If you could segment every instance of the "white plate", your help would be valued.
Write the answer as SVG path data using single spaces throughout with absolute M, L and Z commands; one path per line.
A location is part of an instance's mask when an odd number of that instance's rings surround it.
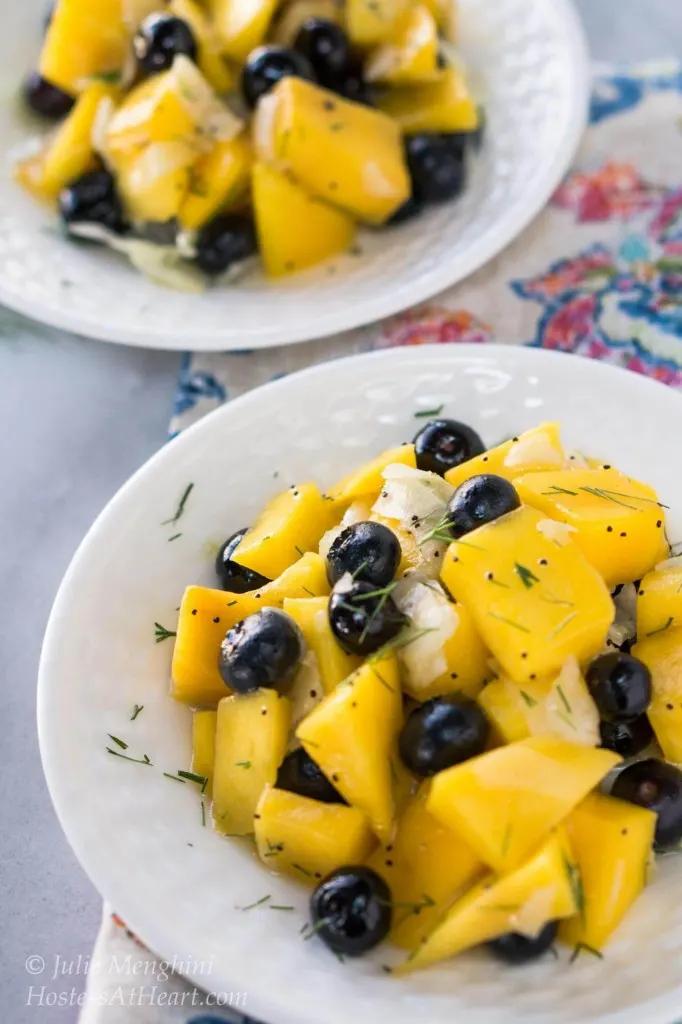
M 457 1020 L 495 1024 L 566 1024 L 577 1021 L 671 1023 L 682 1007 L 682 860 L 669 856 L 600 961 L 585 955 L 569 967 L 567 955 L 523 969 L 506 969 L 475 953 L 398 982 L 379 970 L 387 952 L 341 966 L 317 941 L 303 942 L 298 931 L 306 917 L 307 893 L 294 883 L 268 874 L 241 841 L 222 839 L 201 825 L 197 793 L 162 776 L 190 764 L 190 713 L 167 696 L 171 643 L 154 644 L 154 621 L 173 630 L 182 591 L 189 582 L 213 585 L 213 545 L 252 519 L 263 503 L 285 484 L 311 477 L 326 486 L 365 458 L 412 436 L 421 422 L 413 413 L 445 403 L 444 412 L 475 425 L 489 445 L 551 417 L 562 422 L 566 443 L 613 462 L 652 483 L 671 506 L 671 539 L 682 539 L 682 480 L 678 472 L 681 395 L 646 379 L 606 365 L 532 349 L 464 345 L 383 351 L 316 367 L 258 389 L 211 414 L 168 445 L 129 481 L 95 523 L 70 566 L 51 615 L 41 662 L 38 699 L 41 753 L 50 791 L 65 832 L 93 883 L 144 941 L 162 957 L 211 963 L 211 974 L 192 973 L 193 980 L 216 991 L 248 991 L 247 1011 L 270 1024 L 373 1024 L 450 1024 Z M 154 767 L 130 764 L 106 754 L 108 732 L 127 740 L 132 756 L 150 755 Z M 235 909 L 270 893 L 277 904 L 295 905 L 294 913 Z M 195 484 L 177 527 L 162 526 L 190 481 Z M 135 702 L 145 707 L 135 722 L 128 721 Z
M 461 0 L 461 34 L 465 53 L 476 73 L 489 122 L 486 142 L 463 200 L 434 209 L 411 224 L 385 232 L 363 233 L 362 254 L 335 259 L 333 275 L 327 265 L 281 283 L 269 283 L 257 270 L 238 284 L 221 284 L 202 296 L 181 294 L 152 285 L 113 254 L 75 246 L 51 230 L 57 219 L 21 192 L 11 179 L 11 152 L 28 132 L 11 99 L 24 74 L 36 60 L 45 0 L 0 0 L 3 31 L 0 37 L 0 144 L 6 150 L 0 173 L 0 302 L 47 323 L 98 339 L 148 347 L 217 350 L 265 347 L 320 337 L 374 321 L 427 298 L 473 272 L 507 245 L 541 209 L 569 164 L 585 124 L 589 80 L 585 41 L 570 0 Z

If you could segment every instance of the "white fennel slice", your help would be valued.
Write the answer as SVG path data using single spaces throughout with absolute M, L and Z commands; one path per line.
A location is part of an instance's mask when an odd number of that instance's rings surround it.
M 563 523 L 548 518 L 538 521 L 536 528 L 544 537 L 562 547 L 570 543 L 572 539 L 571 535 L 577 531 L 575 527 L 569 524 Z
M 655 566 L 655 570 L 665 572 L 674 570 L 678 570 L 682 571 L 682 555 L 676 555 L 660 562 Z
M 636 618 L 637 590 L 633 584 L 628 584 L 623 586 L 621 590 L 614 599 L 616 614 L 615 619 L 607 634 L 607 647 L 612 646 L 619 647 L 628 640 L 632 640 L 636 634 Z
M 434 582 L 423 582 L 412 576 L 398 582 L 391 595 L 398 608 L 410 621 L 410 631 L 407 635 L 407 640 L 412 635 L 414 639 L 398 648 L 397 652 L 402 671 L 416 692 L 426 687 L 446 671 L 447 665 L 444 653 L 445 644 L 455 633 L 459 624 L 459 616 L 455 606 L 448 599 L 440 585 Z
M 69 232 L 75 236 L 98 242 L 126 256 L 134 267 L 147 277 L 159 284 L 177 291 L 199 294 L 206 290 L 206 280 L 199 270 L 187 262 L 173 245 L 160 245 L 142 239 L 120 236 L 97 224 L 84 223 L 70 225 Z
M 599 715 L 596 705 L 589 692 L 576 658 L 571 656 L 567 659 L 545 698 L 528 706 L 525 713 L 529 729 L 532 735 L 541 736 L 552 736 L 586 746 L 596 746 L 600 745 Z
M 540 466 L 546 469 L 563 468 L 565 463 L 565 457 L 563 453 L 553 442 L 549 434 L 542 431 L 539 431 L 531 435 L 522 437 L 511 446 L 504 459 L 504 466 L 520 473 L 525 469 Z

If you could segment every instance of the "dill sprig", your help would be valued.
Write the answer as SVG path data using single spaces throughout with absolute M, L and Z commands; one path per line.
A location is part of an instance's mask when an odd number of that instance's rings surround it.
M 415 411 L 414 416 L 416 418 L 423 418 L 433 416 L 437 416 L 441 414 L 445 405 L 441 403 L 441 405 L 433 409 Z
M 578 613 L 579 612 L 575 611 L 570 613 L 562 620 L 556 626 L 547 637 L 547 641 L 553 640 L 567 625 L 577 617 Z
M 523 585 L 529 590 L 536 583 L 540 583 L 540 579 L 528 568 L 517 562 L 514 565 L 514 570 L 520 579 Z
M 134 707 L 133 712 L 130 718 L 130 721 L 135 721 L 135 720 L 143 710 L 144 706 L 135 704 Z
M 154 623 L 155 630 L 154 634 L 156 643 L 159 643 L 171 637 L 177 636 L 177 632 L 168 630 L 164 626 L 157 622 Z
M 564 851 L 562 857 L 564 867 L 577 909 L 583 919 L 585 910 L 585 900 L 584 891 L 581 874 L 578 865 L 572 862 Z
M 549 496 L 554 496 L 560 494 L 564 494 L 572 496 L 578 496 L 578 492 L 570 490 L 566 488 L 561 487 L 557 485 L 551 485 L 549 490 L 541 493 L 542 495 Z
M 185 506 L 194 487 L 194 483 L 189 483 L 185 489 L 181 497 L 175 512 L 172 517 L 162 522 L 161 525 L 174 525 L 182 516 L 185 510 Z
M 572 708 L 565 694 L 561 684 L 557 684 L 556 690 L 568 714 L 572 714 Z
M 515 621 L 507 618 L 489 610 L 488 615 L 493 618 L 510 626 L 522 632 L 529 634 L 532 630 Z
M 124 750 L 128 749 L 128 744 L 119 738 L 111 734 L 107 734 L 109 738 L 114 743 L 119 747 Z
M 104 748 L 109 754 L 134 763 L 152 766 L 152 762 L 146 754 L 144 754 L 142 759 L 135 758 L 119 752 L 109 747 Z
M 410 634 L 411 627 L 408 628 L 389 641 L 366 659 L 367 663 L 372 663 L 383 659 L 390 651 L 403 649 L 416 641 L 426 634 L 436 631 L 436 627 L 425 627 Z
M 578 957 L 582 951 L 587 952 L 599 959 L 604 960 L 604 955 L 599 951 L 584 942 L 578 942 L 575 947 L 569 959 L 569 964 L 572 964 Z
M 272 898 L 271 894 L 268 894 L 250 904 L 235 908 L 242 911 L 246 911 L 265 904 Z
M 530 694 L 523 690 L 520 690 L 520 694 L 522 698 L 528 707 L 533 707 L 538 705 L 538 701 L 533 698 Z

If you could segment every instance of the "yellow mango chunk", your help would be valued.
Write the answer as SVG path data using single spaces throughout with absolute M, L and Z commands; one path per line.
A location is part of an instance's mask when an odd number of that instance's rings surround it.
M 361 659 L 354 655 L 347 654 L 340 646 L 331 630 L 329 623 L 327 597 L 286 599 L 283 605 L 284 611 L 294 619 L 302 631 L 308 647 L 315 654 L 325 694 L 331 693 L 338 685 L 361 665 Z
M 441 577 L 448 591 L 468 608 L 480 635 L 508 676 L 520 684 L 559 672 L 567 657 L 575 655 L 582 664 L 601 651 L 615 612 L 609 592 L 598 572 L 589 564 L 577 546 L 570 541 L 560 544 L 546 535 L 544 514 L 524 506 L 450 544 L 445 557 Z
M 519 865 L 548 834 L 601 780 L 622 759 L 611 751 L 590 748 L 547 737 L 532 737 L 488 752 L 440 773 L 434 777 L 426 809 L 446 825 L 458 831 L 471 848 L 496 872 L 504 873 Z
M 172 0 L 168 5 L 169 12 L 187 23 L 192 31 L 197 44 L 198 54 L 197 62 L 200 70 L 213 89 L 219 94 L 234 91 L 238 86 L 238 77 L 236 68 L 229 64 L 222 52 L 216 31 L 204 9 L 194 0 Z
M 128 59 L 132 37 L 140 22 L 150 13 L 158 8 L 158 0 L 59 0 L 54 9 L 46 35 L 39 63 L 40 74 L 58 87 L 73 94 L 81 92 L 94 77 L 120 72 Z
M 307 752 L 316 762 L 348 803 L 362 810 L 369 819 L 376 836 L 385 839 L 391 835 L 395 813 L 392 783 L 391 757 L 397 734 L 402 723 L 402 701 L 397 663 L 394 655 L 390 654 L 380 659 L 369 660 L 343 684 L 337 687 L 298 727 L 295 734 Z
M 215 757 L 215 742 L 217 723 L 217 711 L 211 710 L 198 710 L 193 712 L 192 739 L 192 772 L 207 778 L 206 793 L 211 796 Z
M 254 121 L 254 142 L 259 159 L 290 175 L 307 192 L 344 209 L 358 220 L 372 224 L 382 224 L 410 196 L 410 185 L 399 130 L 394 121 L 379 111 L 345 99 L 325 89 L 297 77 L 285 77 L 259 105 Z
M 261 258 L 267 274 L 272 277 L 280 277 L 306 269 L 349 248 L 355 236 L 356 228 L 354 221 L 344 212 L 311 195 L 285 175 L 265 164 L 259 162 L 254 165 L 252 179 L 253 201 Z
M 97 166 L 97 160 L 92 141 L 93 126 L 102 103 L 112 103 L 117 93 L 113 87 L 100 82 L 93 82 L 83 92 L 67 117 L 49 140 L 45 149 L 39 154 L 21 162 L 17 169 L 18 180 L 30 191 L 40 198 L 54 200 L 63 188 Z
M 477 105 L 470 91 L 462 70 L 454 67 L 446 69 L 438 80 L 432 83 L 393 89 L 385 92 L 377 101 L 379 109 L 396 121 L 404 134 L 473 132 L 479 127 L 480 119 Z
M 116 164 L 118 189 L 125 208 L 132 220 L 138 222 L 165 222 L 177 216 L 186 198 L 190 181 L 191 168 L 197 157 L 196 152 L 182 142 L 159 142 L 148 146 L 132 159 L 118 160 Z
M 339 501 L 351 501 L 357 498 L 371 498 L 372 502 L 378 495 L 384 483 L 383 473 L 387 466 L 398 463 L 406 465 L 412 468 L 416 468 L 416 458 L 414 445 L 410 443 L 386 450 L 378 456 L 351 473 L 329 490 L 329 495 Z
M 259 856 L 270 870 L 287 873 L 312 886 L 332 871 L 348 864 L 363 864 L 376 842 L 367 818 L 360 810 L 340 804 L 329 804 L 268 786 L 263 792 L 257 807 L 255 817 L 255 835 Z
M 495 474 L 511 481 L 527 473 L 546 470 L 564 469 L 566 459 L 559 435 L 559 424 L 548 421 L 496 446 L 448 471 L 445 475 L 446 480 L 454 487 L 479 474 Z
M 430 82 L 442 77 L 444 71 L 438 65 L 439 51 L 438 26 L 427 6 L 417 3 L 401 15 L 389 40 L 370 53 L 364 67 L 366 81 L 393 85 Z
M 346 0 L 345 9 L 346 29 L 352 43 L 361 48 L 378 44 L 388 39 L 393 31 L 397 21 L 408 6 L 408 0 L 359 0 Z
M 641 640 L 633 646 L 631 653 L 648 667 L 652 677 L 652 698 L 647 715 L 666 759 L 676 763 L 682 762 L 682 627 L 665 629 Z
M 517 932 L 534 937 L 548 921 L 571 917 L 577 910 L 575 870 L 565 838 L 559 833 L 549 837 L 539 851 L 523 864 L 502 878 L 487 876 L 454 904 L 426 940 L 414 950 L 410 958 L 393 973 L 405 974 L 450 957 L 508 932 Z
M 311 18 L 318 18 L 338 24 L 342 21 L 342 5 L 332 0 L 292 0 L 278 17 L 269 34 L 270 40 L 274 43 L 288 48 L 292 47 L 301 28 L 306 21 Z
M 527 474 L 514 481 L 522 501 L 542 511 L 551 517 L 574 528 L 573 539 L 590 563 L 600 572 L 608 586 L 630 582 L 641 577 L 666 556 L 668 548 L 664 533 L 664 512 L 653 489 L 614 470 L 593 470 L 589 469 Z
M 213 817 L 216 830 L 228 834 L 244 835 L 254 832 L 254 814 L 265 787 L 274 785 L 278 769 L 285 755 L 291 714 L 291 702 L 273 690 L 263 689 L 248 694 L 225 697 L 218 703 L 215 760 L 213 783 Z
M 660 568 L 656 568 L 642 577 L 638 592 L 636 609 L 637 625 L 637 635 L 643 640 L 650 634 L 654 634 L 659 630 L 682 627 L 682 564 L 668 563 L 662 562 Z
M 210 0 L 209 7 L 212 13 L 216 30 L 220 38 L 224 52 L 235 61 L 243 62 L 252 50 L 263 42 L 277 5 L 277 0 Z
M 457 4 L 456 0 L 423 0 L 424 4 L 432 14 L 445 39 L 452 41 L 456 41 L 457 35 L 457 27 L 458 17 Z
M 243 123 L 217 96 L 195 64 L 186 57 L 178 55 L 169 70 L 148 78 L 131 90 L 106 127 L 107 151 L 112 160 L 127 155 L 153 143 L 169 143 L 182 144 L 199 154 L 210 150 L 215 142 L 231 140 L 241 132 Z
M 197 230 L 221 210 L 233 207 L 243 200 L 249 188 L 252 160 L 252 152 L 249 137 L 245 132 L 233 139 L 215 143 L 210 152 L 201 156 L 192 167 L 187 193 L 180 208 L 178 216 L 184 230 Z
M 235 594 L 212 588 L 190 586 L 185 591 L 180 608 L 172 667 L 172 695 L 176 700 L 197 707 L 215 707 L 218 701 L 229 692 L 218 670 L 219 651 L 226 632 L 238 622 L 265 606 L 281 607 L 287 597 L 303 597 L 330 594 L 324 559 L 314 553 L 307 553 L 277 579 L 257 591 Z
M 496 739 L 503 743 L 512 743 L 527 738 L 530 734 L 527 718 L 525 712 L 528 700 L 535 700 L 528 695 L 525 702 L 521 692 L 522 688 L 505 677 L 501 677 L 487 684 L 476 696 L 476 700 L 485 712 L 493 728 L 493 733 Z
M 559 937 L 567 944 L 577 946 L 580 942 L 598 951 L 602 948 L 645 886 L 648 861 L 652 847 L 657 815 L 653 811 L 594 792 L 575 808 L 566 820 L 566 829 L 579 871 L 581 903 L 578 914 L 561 923 Z
M 322 495 L 314 483 L 304 483 L 292 487 L 278 495 L 268 503 L 254 525 L 248 532 L 234 551 L 232 557 L 234 561 L 260 573 L 268 578 L 274 578 L 282 573 L 306 553 L 316 549 L 323 534 L 334 524 L 337 514 L 335 503 Z
M 454 897 L 477 878 L 485 869 L 479 857 L 470 850 L 459 835 L 436 820 L 425 808 L 430 784 L 424 781 L 398 820 L 395 834 L 390 843 L 382 845 L 373 853 L 368 862 L 389 884 L 395 909 L 390 940 L 400 947 L 410 949 L 417 945 L 432 929 Z

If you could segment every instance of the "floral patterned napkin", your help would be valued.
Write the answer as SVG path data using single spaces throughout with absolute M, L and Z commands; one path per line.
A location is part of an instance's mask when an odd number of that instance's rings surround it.
M 399 345 L 493 341 L 558 349 L 617 364 L 674 386 L 682 386 L 682 62 L 674 61 L 622 70 L 596 68 L 589 127 L 574 166 L 546 209 L 516 242 L 476 274 L 425 304 L 383 322 L 323 340 L 255 353 L 188 354 L 183 361 L 171 430 L 175 434 L 223 402 L 261 384 L 308 365 L 355 352 Z M 125 978 L 102 971 L 91 973 L 80 1024 L 183 1024 L 217 1014 L 217 1019 L 247 1024 L 248 994 L 223 993 L 232 1000 L 221 1010 L 202 1002 L 205 996 L 175 973 L 164 971 L 107 907 L 94 956 L 104 963 L 112 957 L 130 957 L 132 968 Z M 155 997 L 140 995 L 140 974 L 145 972 L 144 985 L 155 990 Z

